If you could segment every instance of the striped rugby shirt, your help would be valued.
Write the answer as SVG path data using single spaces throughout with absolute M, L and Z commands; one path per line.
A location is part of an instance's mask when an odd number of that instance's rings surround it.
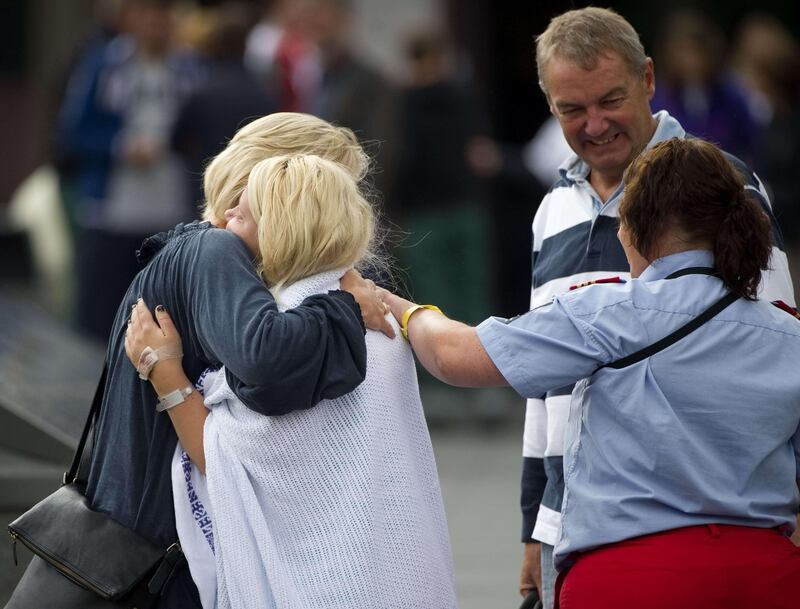
M 560 177 L 544 198 L 533 220 L 533 263 L 531 309 L 549 303 L 556 295 L 566 292 L 572 285 L 613 275 L 629 278 L 629 267 L 618 237 L 617 207 L 623 191 L 622 184 L 604 204 L 588 182 L 589 166 L 573 154 L 559 168 Z M 521 505 L 523 516 L 522 541 L 537 540 L 554 546 L 557 539 L 564 488 L 563 471 L 563 440 L 573 386 L 567 386 L 527 402 L 523 448 L 523 468 L 521 486 Z M 745 188 L 754 194 L 773 222 L 774 240 L 770 269 L 764 273 L 759 296 L 771 300 L 781 300 L 794 305 L 793 289 L 781 234 L 771 210 L 769 198 L 760 180 L 742 161 L 726 153 L 727 157 L 745 178 Z M 648 147 L 674 137 L 686 138 L 686 133 L 679 123 L 664 110 L 655 115 L 658 125 Z

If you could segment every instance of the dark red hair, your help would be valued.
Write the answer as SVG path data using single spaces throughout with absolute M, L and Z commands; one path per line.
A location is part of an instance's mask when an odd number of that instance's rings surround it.
M 705 141 L 693 138 L 679 139 L 675 138 L 660 143 L 645 151 L 631 163 L 625 174 L 625 191 L 619 207 L 620 220 L 630 232 L 632 244 L 642 256 L 651 261 L 658 256 L 656 249 L 659 239 L 671 228 L 677 228 L 694 240 L 703 240 L 712 244 L 716 270 L 729 289 L 747 299 L 755 300 L 762 270 L 767 269 L 772 247 L 770 220 L 757 202 L 744 190 L 744 179 L 716 146 Z

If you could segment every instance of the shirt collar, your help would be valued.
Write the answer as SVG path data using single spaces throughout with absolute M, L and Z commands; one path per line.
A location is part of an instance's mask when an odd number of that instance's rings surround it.
M 676 137 L 681 138 L 685 137 L 686 133 L 678 121 L 670 115 L 665 109 L 652 115 L 657 122 L 657 127 L 651 139 L 645 148 L 650 148 L 659 142 Z M 585 181 L 590 173 L 590 168 L 588 164 L 575 154 L 571 154 L 558 168 L 560 176 L 574 182 Z
M 690 250 L 666 256 L 653 261 L 650 264 L 642 273 L 638 279 L 645 281 L 653 281 L 663 279 L 672 273 L 686 268 L 697 267 L 713 268 L 714 264 L 714 257 L 712 252 L 708 250 Z

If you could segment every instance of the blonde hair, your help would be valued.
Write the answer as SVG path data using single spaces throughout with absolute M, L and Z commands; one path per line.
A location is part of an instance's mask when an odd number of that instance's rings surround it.
M 362 195 L 351 173 L 338 164 L 315 155 L 279 156 L 259 162 L 250 173 L 247 189 L 250 210 L 256 223 L 260 256 L 257 269 L 266 284 L 275 292 L 284 286 L 316 273 L 351 266 L 373 255 L 371 250 L 376 230 L 376 221 L 372 206 Z
M 587 71 L 596 67 L 599 56 L 612 52 L 619 55 L 634 75 L 641 75 L 645 73 L 647 57 L 638 34 L 628 21 L 611 9 L 587 7 L 582 9 L 572 10 L 553 18 L 544 32 L 536 38 L 536 56 L 539 84 L 543 92 L 548 95 L 545 80 L 546 69 L 551 59 L 555 56 L 573 63 Z
M 259 118 L 240 129 L 230 141 L 224 150 L 213 159 L 204 172 L 205 201 L 202 218 L 215 224 L 220 224 L 227 210 L 236 206 L 247 182 L 248 176 L 255 165 L 264 159 L 280 155 L 301 154 L 314 154 L 340 164 L 350 173 L 352 179 L 359 181 L 364 178 L 369 168 L 369 159 L 351 130 L 343 127 L 338 127 L 311 115 L 298 113 L 275 113 Z

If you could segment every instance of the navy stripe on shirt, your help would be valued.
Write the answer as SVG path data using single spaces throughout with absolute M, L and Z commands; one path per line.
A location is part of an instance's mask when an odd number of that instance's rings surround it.
M 521 536 L 522 543 L 531 541 L 540 505 L 544 506 L 559 513 L 562 504 L 564 487 L 563 480 L 563 456 L 548 456 L 543 459 L 524 456 L 523 461 L 520 504 L 523 518 Z
M 544 239 L 541 250 L 533 254 L 533 271 L 532 282 L 535 289 L 552 280 L 585 272 L 605 271 L 610 273 L 617 272 L 629 272 L 629 266 L 622 247 L 617 237 L 618 223 L 616 218 L 600 215 L 595 221 L 593 226 L 591 222 L 583 222 Z
M 521 487 L 520 505 L 523 518 L 521 536 L 521 541 L 525 543 L 531 541 L 533 532 L 544 490 L 547 483 L 546 472 L 542 458 L 524 457 L 522 466 Z
M 746 185 L 755 189 L 757 191 L 750 190 L 746 191 L 754 196 L 770 219 L 772 227 L 773 244 L 778 247 L 781 251 L 785 251 L 784 240 L 781 231 L 775 218 L 772 209 L 768 203 L 760 193 L 763 189 L 762 183 L 753 171 L 742 161 L 736 157 L 726 152 L 722 151 L 727 160 L 737 169 L 744 179 Z
M 572 186 L 576 183 L 567 177 L 561 176 L 557 181 L 552 184 L 546 194 L 549 194 L 558 188 L 567 187 L 567 188 Z
M 547 397 L 555 397 L 567 395 L 571 395 L 575 385 L 571 384 L 557 389 L 551 390 L 546 393 Z

